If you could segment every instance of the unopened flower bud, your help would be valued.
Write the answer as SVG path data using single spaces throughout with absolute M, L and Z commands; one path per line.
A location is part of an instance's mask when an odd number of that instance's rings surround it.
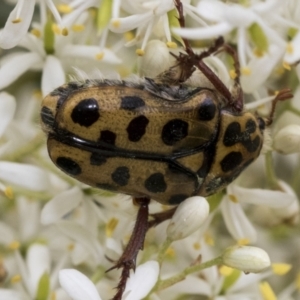
M 275 135 L 274 139 L 274 143 L 273 146 L 275 150 L 284 154 L 288 154 L 300 152 L 300 126 L 298 125 L 289 125 L 279 130 L 279 132 Z
M 179 205 L 174 215 L 173 216 L 167 229 L 167 233 L 168 237 L 172 240 L 177 240 L 182 239 L 188 236 L 200 228 L 207 218 L 209 214 L 209 205 L 206 199 L 199 196 L 195 196 L 188 198 Z
M 145 50 L 145 54 L 140 58 L 140 70 L 142 75 L 148 77 L 153 78 L 170 67 L 171 63 L 170 49 L 168 48 L 166 44 L 158 40 L 152 40 L 147 43 Z
M 263 250 L 261 248 L 249 246 L 241 246 L 237 245 L 237 246 L 230 247 L 225 250 L 222 256 L 223 264 L 229 267 L 237 269 L 242 271 L 246 273 L 258 273 L 268 268 L 271 264 L 270 259 L 267 253 Z

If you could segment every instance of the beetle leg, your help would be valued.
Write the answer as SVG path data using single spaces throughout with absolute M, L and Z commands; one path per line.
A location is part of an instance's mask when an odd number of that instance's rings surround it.
M 226 86 L 214 72 L 204 63 L 203 59 L 217 52 L 224 45 L 224 41 L 222 37 L 219 37 L 215 42 L 215 44 L 205 51 L 199 54 L 195 54 L 189 42 L 186 38 L 182 38 L 187 55 L 182 54 L 178 56 L 174 55 L 179 63 L 182 69 L 182 74 L 186 75 L 191 76 L 192 72 L 192 67 L 195 66 L 203 73 L 216 89 L 225 99 L 228 105 L 232 107 L 235 110 L 239 112 L 243 110 L 243 94 L 238 84 L 238 87 L 233 95 Z M 178 12 L 178 18 L 180 26 L 183 28 L 185 27 L 185 19 L 183 13 L 183 8 L 182 4 L 180 0 L 174 0 L 175 6 Z M 227 51 L 231 54 L 235 52 L 232 48 L 225 46 L 223 50 Z M 239 64 L 236 55 L 232 55 L 235 62 L 236 69 L 238 68 Z M 184 78 L 186 77 L 181 76 L 181 80 L 184 81 L 190 77 Z M 237 75 L 236 83 L 239 83 L 239 77 Z M 236 70 L 236 71 L 239 76 L 239 71 Z
M 142 250 L 146 233 L 148 229 L 148 220 L 149 212 L 148 207 L 150 199 L 145 197 L 143 198 L 134 198 L 135 202 L 140 206 L 138 212 L 136 219 L 135 225 L 130 239 L 122 255 L 114 266 L 106 271 L 107 272 L 116 269 L 122 268 L 122 272 L 119 283 L 117 287 L 117 292 L 112 300 L 120 300 L 125 289 L 127 280 L 129 278 L 131 269 L 135 270 L 136 260 L 139 250 Z
M 287 88 L 279 91 L 276 96 L 272 102 L 272 105 L 271 110 L 268 117 L 265 122 L 267 126 L 271 125 L 273 121 L 273 118 L 275 111 L 276 106 L 279 101 L 283 101 L 289 99 L 293 97 L 293 95 L 290 89 L 288 88 Z
M 169 210 L 158 213 L 153 214 L 149 215 L 152 217 L 152 220 L 148 222 L 148 228 L 150 228 L 158 225 L 166 220 L 171 219 L 174 214 L 177 208 L 177 206 Z

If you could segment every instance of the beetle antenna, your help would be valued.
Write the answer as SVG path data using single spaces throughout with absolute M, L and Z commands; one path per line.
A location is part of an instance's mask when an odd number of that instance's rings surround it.
M 266 126 L 270 126 L 272 124 L 275 111 L 276 106 L 279 101 L 284 101 L 293 97 L 293 95 L 290 89 L 288 88 L 287 88 L 279 91 L 276 96 L 272 102 L 272 106 L 269 115 L 265 121 L 266 125 Z

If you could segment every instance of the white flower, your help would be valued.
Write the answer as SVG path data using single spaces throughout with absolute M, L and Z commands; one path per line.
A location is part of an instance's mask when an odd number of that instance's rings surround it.
M 139 5 L 130 5 L 130 1 L 122 1 L 122 7 L 126 8 L 127 11 L 130 11 L 131 15 L 120 19 L 118 10 L 115 5 L 113 12 L 113 17 L 110 23 L 110 30 L 117 33 L 121 33 L 129 31 L 137 28 L 136 38 L 127 45 L 132 45 L 142 40 L 141 48 L 139 54 L 143 55 L 146 45 L 151 35 L 155 33 L 158 36 L 165 36 L 168 43 L 171 47 L 173 45 L 171 38 L 168 17 L 167 13 L 174 8 L 174 2 L 171 0 L 166 0 L 161 2 L 157 1 L 141 1 Z
M 256 247 L 246 246 L 234 246 L 226 249 L 222 255 L 223 264 L 227 266 L 241 270 L 247 273 L 257 273 L 262 271 L 271 266 L 270 259 L 268 255 L 265 251 L 261 249 Z
M 151 290 L 155 284 L 157 280 L 159 272 L 159 267 L 157 262 L 153 261 L 149 261 L 142 265 L 138 266 L 135 272 L 131 274 L 130 278 L 127 283 L 125 291 L 122 299 L 131 300 L 139 300 L 144 298 Z M 59 279 L 60 283 L 67 293 L 75 300 L 80 300 L 84 299 L 89 300 L 102 300 L 94 284 L 84 275 L 78 271 L 73 269 L 66 269 L 60 271 L 59 275 Z
M 208 216 L 209 212 L 209 205 L 206 199 L 198 196 L 194 196 L 187 199 L 180 204 L 177 209 L 171 220 L 167 229 L 167 233 L 168 237 L 172 240 L 177 240 L 182 239 L 188 236 L 201 227 L 206 220 Z
M 34 7 L 37 0 L 18 0 L 17 4 L 14 9 L 10 14 L 4 28 L 0 34 L 0 47 L 6 49 L 11 48 L 16 46 L 25 35 L 27 32 L 31 23 L 34 11 Z M 56 20 L 58 24 L 61 24 L 61 19 L 59 14 L 52 0 L 42 0 L 41 3 L 45 5 L 49 8 Z
M 294 195 L 289 194 L 285 192 L 279 191 L 267 190 L 241 187 L 233 183 L 227 187 L 227 195 L 223 199 L 221 205 L 222 214 L 227 228 L 233 237 L 237 240 L 244 240 L 250 242 L 256 242 L 257 236 L 256 231 L 254 227 L 247 217 L 240 203 L 256 204 L 257 205 L 267 206 L 274 209 L 282 210 L 288 207 L 297 201 Z
M 212 1 L 204 0 L 199 2 L 197 9 L 198 14 L 212 24 L 195 28 L 173 28 L 174 33 L 189 39 L 200 39 L 215 38 L 221 35 L 224 35 L 236 29 L 238 57 L 241 68 L 241 82 L 244 92 L 248 93 L 252 93 L 256 92 L 257 88 L 262 86 L 284 53 L 285 47 L 285 41 L 276 31 L 271 24 L 278 13 L 278 7 L 283 3 L 278 0 L 274 1 L 270 0 L 263 3 L 258 2 L 253 4 L 248 7 L 238 4 L 226 4 L 220 1 Z M 257 48 L 252 50 L 247 31 L 250 31 L 256 44 Z M 254 50 L 258 51 L 258 55 L 254 54 Z

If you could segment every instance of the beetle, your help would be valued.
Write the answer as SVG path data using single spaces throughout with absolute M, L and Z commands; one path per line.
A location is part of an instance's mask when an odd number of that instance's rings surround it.
M 132 195 L 136 197 L 147 197 L 168 205 L 177 205 L 188 197 L 194 195 L 208 196 L 222 189 L 259 155 L 263 140 L 264 120 L 248 112 L 236 113 L 230 105 L 224 105 L 217 93 L 206 88 L 191 88 L 185 85 L 169 87 L 158 83 L 146 77 L 140 84 L 127 81 L 95 80 L 82 83 L 71 82 L 55 90 L 43 100 L 41 113 L 42 125 L 48 136 L 48 150 L 51 159 L 62 171 L 91 186 Z
M 121 299 L 130 270 L 135 268 L 135 262 L 138 252 L 143 246 L 144 237 L 149 227 L 157 224 L 170 217 L 175 210 L 170 210 L 170 213 L 154 215 L 154 222 L 148 222 L 148 206 L 150 198 L 167 205 L 177 205 L 190 196 L 197 195 L 208 196 L 222 190 L 259 156 L 263 143 L 264 128 L 272 123 L 276 102 L 292 97 L 289 89 L 283 90 L 279 93 L 273 102 L 269 117 L 264 119 L 256 114 L 243 110 L 243 94 L 239 80 L 239 64 L 235 51 L 219 37 L 213 46 L 199 54 L 194 53 L 188 41 L 182 38 L 186 52 L 175 56 L 176 64 L 155 78 L 145 78 L 138 81 L 114 80 L 87 80 L 83 82 L 70 82 L 54 90 L 42 101 L 41 116 L 41 124 L 48 137 L 47 145 L 50 158 L 64 172 L 84 183 L 103 189 L 132 195 L 140 206 L 132 236 L 120 259 L 111 269 L 123 268 L 121 278 L 114 300 Z M 230 54 L 234 61 L 236 76 L 232 93 L 210 68 L 203 62 L 204 58 L 217 52 L 221 49 Z M 211 83 L 213 87 L 191 86 L 187 81 L 198 68 Z M 181 1 L 176 0 L 175 5 L 178 11 L 180 26 L 185 27 Z

